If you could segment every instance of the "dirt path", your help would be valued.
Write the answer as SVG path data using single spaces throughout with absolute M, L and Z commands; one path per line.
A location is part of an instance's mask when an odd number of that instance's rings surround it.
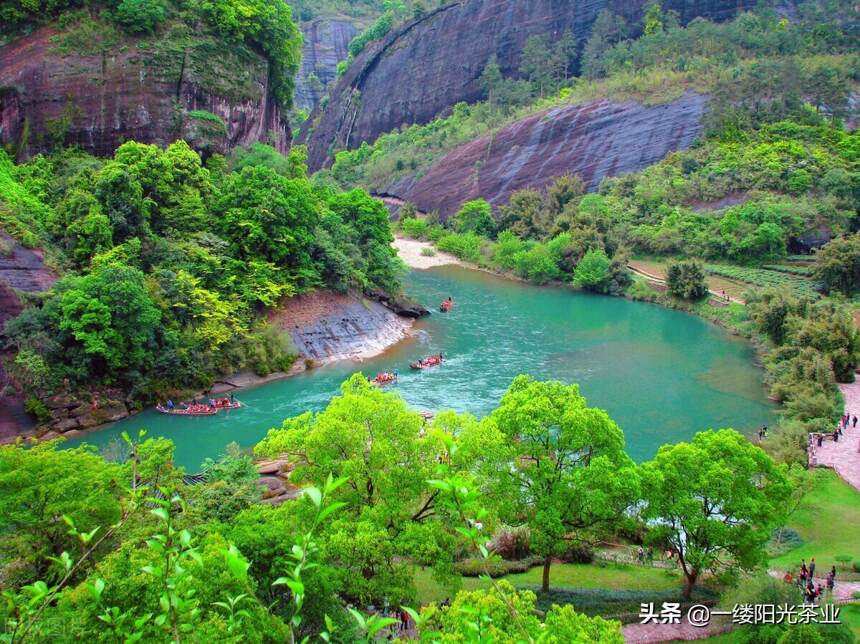
M 835 442 L 829 438 L 822 441 L 822 445 L 818 447 L 816 438 L 811 438 L 809 453 L 810 467 L 829 467 L 833 469 L 847 482 L 860 492 L 860 426 L 854 427 L 850 422 L 848 427 L 844 429 L 839 441 Z M 839 385 L 845 401 L 845 412 L 852 416 L 860 416 L 860 379 L 852 383 Z
M 665 279 L 653 273 L 647 271 L 636 265 L 634 261 L 628 263 L 628 267 L 632 272 L 662 285 L 666 284 Z M 723 296 L 722 292 L 709 289 L 708 291 L 711 296 L 721 303 L 725 303 L 727 297 L 729 302 L 740 304 L 745 304 L 745 301 L 739 298 L 729 296 Z
M 680 624 L 626 624 L 622 630 L 625 642 L 629 644 L 654 644 L 675 641 L 691 641 L 705 639 L 731 630 L 733 624 L 728 620 L 714 620 L 706 627 L 694 626 L 682 620 Z

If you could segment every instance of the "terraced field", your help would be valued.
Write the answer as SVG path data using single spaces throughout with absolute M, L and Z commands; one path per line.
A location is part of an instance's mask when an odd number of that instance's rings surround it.
M 818 298 L 819 294 L 815 289 L 812 281 L 807 278 L 797 274 L 764 268 L 756 268 L 717 264 L 706 264 L 705 268 L 708 273 L 759 287 L 789 287 L 799 295 Z

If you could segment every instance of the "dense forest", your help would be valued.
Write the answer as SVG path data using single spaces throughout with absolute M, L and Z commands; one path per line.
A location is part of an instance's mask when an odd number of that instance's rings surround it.
M 26 244 L 43 246 L 64 275 L 38 307 L 29 308 L 6 327 L 6 336 L 18 352 L 11 369 L 32 394 L 31 407 L 38 414 L 45 413 L 37 399 L 53 391 L 118 386 L 142 402 L 175 388 L 208 387 L 217 375 L 246 367 L 262 374 L 285 369 L 296 357 L 288 337 L 268 325 L 262 313 L 289 296 L 316 288 L 398 290 L 398 261 L 389 245 L 392 240 L 386 208 L 359 189 L 341 193 L 313 185 L 306 175 L 302 148 L 295 148 L 287 158 L 261 143 L 228 159 L 214 156 L 204 166 L 198 154 L 180 140 L 165 149 L 131 142 L 118 147 L 113 159 L 101 160 L 72 149 L 14 166 L 5 155 L 0 158 L 0 177 L 6 198 L 1 224 Z

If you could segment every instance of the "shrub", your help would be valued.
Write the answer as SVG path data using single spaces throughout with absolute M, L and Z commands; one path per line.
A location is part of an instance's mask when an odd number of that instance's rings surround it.
M 561 276 L 560 272 L 546 245 L 539 243 L 533 243 L 528 250 L 523 250 L 517 253 L 513 258 L 516 274 L 536 284 L 544 284 Z
M 606 292 L 609 279 L 610 260 L 602 249 L 590 249 L 580 261 L 577 265 L 574 274 L 574 282 L 578 287 L 595 292 Z
M 787 527 L 776 528 L 767 545 L 767 551 L 770 556 L 777 556 L 794 549 L 802 545 L 803 541 L 797 530 Z
M 428 257 L 432 257 L 436 255 L 436 251 L 431 247 L 427 246 L 429 247 L 423 247 L 421 250 L 421 255 L 424 256 Z
M 483 199 L 476 199 L 465 203 L 457 214 L 453 217 L 453 224 L 456 231 L 460 233 L 473 233 L 491 238 L 495 232 L 495 222 L 492 216 L 492 209 L 489 203 Z
M 447 252 L 463 260 L 477 263 L 480 259 L 480 255 L 481 245 L 483 240 L 478 236 L 472 233 L 458 234 L 460 233 L 450 233 L 438 240 L 437 245 L 440 250 Z
M 511 574 L 526 572 L 543 561 L 540 556 L 532 556 L 521 560 L 509 561 L 496 556 L 485 560 L 480 558 L 471 558 L 460 561 L 455 564 L 456 569 L 465 577 L 478 577 L 486 574 L 493 578 L 502 577 Z
M 493 259 L 499 267 L 509 270 L 514 268 L 516 255 L 525 248 L 525 242 L 519 238 L 515 236 L 513 232 L 506 230 L 499 234 L 494 248 Z
M 691 261 L 675 262 L 669 263 L 666 281 L 668 291 L 677 297 L 688 300 L 695 300 L 700 299 L 706 295 L 708 291 L 705 279 L 705 272 L 702 263 L 691 259 Z
M 15 246 L 14 242 L 10 239 L 0 237 L 0 257 L 9 257 L 13 254 Z
M 541 592 L 538 586 L 517 586 L 517 588 L 532 590 L 537 594 L 537 607 L 541 610 L 546 610 L 554 604 L 575 606 L 577 611 L 589 615 L 600 615 L 606 617 L 619 616 L 634 619 L 642 602 L 654 602 L 656 606 L 663 602 L 678 602 L 678 594 L 677 590 L 657 591 L 598 589 L 552 589 L 546 593 Z M 717 597 L 713 592 L 705 589 L 698 589 L 693 594 L 693 601 L 697 603 L 706 603 L 713 604 Z
M 570 563 L 589 563 L 593 562 L 595 554 L 594 549 L 590 544 L 581 542 L 571 541 L 559 557 L 563 562 Z
M 522 559 L 530 554 L 530 531 L 528 526 L 519 526 L 515 527 L 503 526 L 496 531 L 493 537 L 491 544 L 490 549 L 504 559 L 509 560 L 515 560 Z
M 429 228 L 429 225 L 425 220 L 416 218 L 409 218 L 400 220 L 400 228 L 403 233 L 408 236 L 417 239 L 426 239 Z
M 36 419 L 40 423 L 45 423 L 51 419 L 51 413 L 47 406 L 40 400 L 34 397 L 30 397 L 25 400 L 24 406 L 25 411 Z
M 816 262 L 813 274 L 815 279 L 821 281 L 827 291 L 837 291 L 849 296 L 860 290 L 860 233 L 847 237 L 833 240 L 817 251 L 816 256 Z
M 148 34 L 154 32 L 159 23 L 164 20 L 166 10 L 162 0 L 122 0 L 117 9 L 117 20 L 128 33 Z

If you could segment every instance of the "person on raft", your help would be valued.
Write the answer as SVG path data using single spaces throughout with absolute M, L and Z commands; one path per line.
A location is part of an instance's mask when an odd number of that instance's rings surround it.
M 167 409 L 172 410 L 174 410 L 175 406 L 172 400 L 170 399 L 169 398 L 166 402 L 166 405 Z

